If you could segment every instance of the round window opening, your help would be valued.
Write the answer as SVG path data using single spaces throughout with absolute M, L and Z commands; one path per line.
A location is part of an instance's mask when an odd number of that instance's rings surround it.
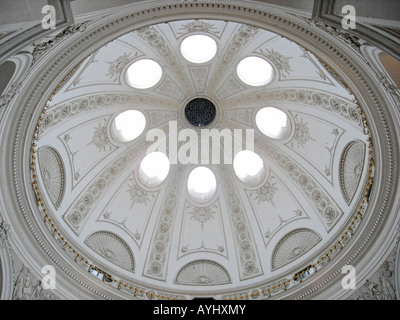
M 168 158 L 164 153 L 160 152 L 152 152 L 147 155 L 141 162 L 139 169 L 139 177 L 143 183 L 150 187 L 155 187 L 161 184 L 165 180 L 168 175 L 170 168 L 170 162 Z
M 257 112 L 256 117 L 256 124 L 260 131 L 267 136 L 274 139 L 283 139 L 287 137 L 290 133 L 290 128 L 291 128 L 289 119 L 286 113 L 283 111 L 273 107 L 264 107 Z
M 187 120 L 192 126 L 197 127 L 204 127 L 210 125 L 214 120 L 216 116 L 216 107 L 212 102 L 207 99 L 203 98 L 195 98 L 188 103 L 185 108 L 185 116 Z
M 265 175 L 265 169 L 263 161 L 259 155 L 252 151 L 248 150 L 244 150 L 237 153 L 234 158 L 233 164 L 234 170 L 238 178 L 243 182 L 249 185 L 256 185 L 260 183 L 263 179 Z
M 209 168 L 205 167 L 198 167 L 193 169 L 189 175 L 187 183 L 188 190 L 189 194 L 194 201 L 203 203 L 211 200 L 214 195 L 216 191 L 217 184 L 215 176 L 213 172 Z
M 237 67 L 237 74 L 242 81 L 247 84 L 251 86 L 262 86 L 267 84 L 272 81 L 274 73 L 271 64 L 265 60 L 258 57 L 253 56 L 242 59 L 239 63 Z
M 121 113 L 114 118 L 113 124 L 111 128 L 111 132 L 113 136 L 117 141 L 124 142 L 132 141 L 138 137 L 142 134 L 146 126 L 146 119 L 142 112 L 135 110 L 128 110 Z
M 208 36 L 204 35 L 191 35 L 183 40 L 181 44 L 181 52 L 184 58 L 190 62 L 195 63 L 204 63 L 210 61 L 215 55 L 217 51 L 217 45 L 214 39 Z
M 129 85 L 137 89 L 147 89 L 152 87 L 157 84 L 160 80 L 162 76 L 162 69 L 160 65 L 156 61 L 149 59 L 143 59 L 135 62 L 129 66 L 126 72 L 126 80 Z

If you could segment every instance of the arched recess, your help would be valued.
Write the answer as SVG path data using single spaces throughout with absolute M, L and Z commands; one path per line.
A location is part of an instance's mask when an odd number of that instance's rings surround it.
M 397 60 L 383 52 L 380 52 L 378 56 L 381 63 L 384 68 L 398 88 L 400 88 L 400 61 Z
M 13 76 L 16 69 L 16 64 L 12 61 L 6 61 L 0 65 L 0 75 L 1 73 L 0 82 L 0 96 L 2 96 L 4 92 L 11 80 Z
M 135 263 L 133 255 L 130 249 L 126 243 L 119 237 L 112 233 L 104 231 L 99 231 L 101 232 L 96 232 L 87 237 L 85 244 L 89 246 L 93 250 L 100 255 L 106 259 L 123 268 L 134 272 L 135 267 Z
M 54 149 L 50 147 L 43 147 L 38 150 L 38 159 L 40 170 L 45 188 L 55 208 L 59 207 L 63 198 L 65 186 L 65 174 L 64 165 L 58 152 Z
M 189 263 L 182 267 L 178 273 L 174 281 L 176 284 L 198 286 L 210 286 L 221 285 L 231 283 L 231 278 L 229 274 L 224 267 L 217 263 L 213 261 L 209 260 L 197 260 Z
M 395 97 L 398 102 L 400 99 L 400 62 L 387 54 L 381 50 L 375 47 L 368 45 L 363 45 L 360 49 L 364 57 L 368 62 L 370 66 L 375 73 L 379 83 L 385 90 L 389 94 Z
M 366 148 L 364 143 L 356 140 L 349 143 L 345 148 L 341 156 L 339 172 L 340 176 L 340 185 L 342 193 L 347 203 L 350 204 L 356 192 L 361 179 L 364 165 L 365 155 L 365 150 Z
M 30 54 L 25 53 L 21 53 L 14 56 L 3 62 L 0 66 L 0 109 L 8 106 L 10 102 L 19 91 L 23 80 L 31 67 L 32 57 Z
M 306 253 L 318 243 L 322 238 L 314 231 L 310 229 L 303 228 L 292 231 L 284 236 L 279 242 L 276 246 L 273 253 L 271 262 L 272 266 L 272 270 L 278 269 L 292 262 L 300 257 Z

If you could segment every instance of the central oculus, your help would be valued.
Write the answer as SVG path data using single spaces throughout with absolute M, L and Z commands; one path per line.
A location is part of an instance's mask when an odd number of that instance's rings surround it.
M 203 98 L 195 98 L 188 103 L 185 108 L 185 116 L 188 122 L 192 125 L 196 127 L 203 127 L 207 126 L 213 122 L 215 118 L 216 114 L 216 110 L 215 106 L 212 102 L 207 99 Z

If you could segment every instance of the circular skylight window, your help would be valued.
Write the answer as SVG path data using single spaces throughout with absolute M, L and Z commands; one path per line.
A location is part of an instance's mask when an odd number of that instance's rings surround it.
M 211 170 L 206 167 L 198 167 L 193 169 L 188 178 L 188 183 L 187 181 L 189 195 L 193 198 L 192 199 L 198 202 L 206 202 L 210 200 L 214 195 L 216 191 L 216 179 L 214 174 Z
M 249 150 L 245 150 L 238 152 L 235 156 L 233 163 L 234 170 L 238 178 L 243 182 L 250 185 L 255 185 L 261 182 L 264 178 L 265 170 L 263 161 L 260 156 L 253 152 Z
M 271 81 L 273 77 L 273 69 L 271 65 L 265 60 L 261 58 L 252 56 L 253 57 L 248 57 L 241 60 L 237 67 L 237 73 L 240 79 L 245 83 L 251 86 L 261 86 L 265 85 Z
M 139 170 L 139 176 L 143 183 L 151 187 L 157 186 L 163 182 L 166 178 L 169 172 L 170 168 L 170 162 L 168 158 L 164 153 L 160 152 L 151 152 L 143 159 L 140 165 Z
M 204 35 L 193 35 L 186 38 L 182 41 L 180 49 L 182 54 L 185 59 L 193 63 L 204 63 L 210 61 L 215 55 L 217 51 L 217 45 L 214 39 L 208 36 Z
M 112 133 L 114 138 L 119 141 L 125 142 L 133 140 L 142 134 L 145 128 L 146 124 L 146 119 L 142 112 L 135 110 L 129 110 L 121 113 L 114 119 L 112 127 Z
M 259 110 L 256 115 L 256 123 L 261 132 L 270 137 L 276 139 L 282 139 L 286 137 L 290 132 L 290 122 L 286 113 L 276 108 L 272 107 L 266 107 Z
M 162 69 L 160 65 L 156 62 L 152 60 L 148 59 L 143 59 L 135 62 L 130 66 L 128 68 L 126 72 L 126 80 L 129 85 L 135 88 L 140 89 L 146 89 L 151 87 L 158 83 L 162 76 Z

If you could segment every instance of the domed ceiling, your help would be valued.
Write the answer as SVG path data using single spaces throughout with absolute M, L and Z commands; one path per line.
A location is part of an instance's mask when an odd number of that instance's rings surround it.
M 328 263 L 330 259 L 324 253 L 339 250 L 348 237 L 347 231 L 356 225 L 355 213 L 362 208 L 361 198 L 367 187 L 369 170 L 368 141 L 361 109 L 344 82 L 324 62 L 297 44 L 273 32 L 238 23 L 215 20 L 183 20 L 149 26 L 124 35 L 95 51 L 70 72 L 55 91 L 37 124 L 32 151 L 32 178 L 38 202 L 51 233 L 63 248 L 70 247 L 72 257 L 96 276 L 127 291 L 144 292 L 156 297 L 162 292 L 168 292 L 178 298 L 202 295 L 229 298 L 241 297 L 241 290 L 252 287 L 254 295 L 270 293 L 276 286 L 297 284 Z M 256 179 L 241 179 L 231 162 L 203 163 L 200 154 L 187 164 L 171 159 L 188 143 L 186 138 L 177 139 L 178 134 L 189 129 L 201 136 L 201 129 L 215 129 L 213 135 L 224 130 L 243 133 L 243 140 L 236 151 L 251 149 L 262 159 L 262 169 L 249 175 Z M 140 164 L 157 138 L 149 138 L 149 132 L 165 131 L 165 152 L 171 163 L 165 179 L 153 184 L 142 177 Z M 216 51 L 209 61 L 199 63 L 186 60 L 181 51 L 182 41 L 192 35 L 205 35 L 215 41 Z M 237 67 L 247 57 L 259 57 L 273 68 L 267 84 L 250 85 L 243 81 Z M 138 110 L 144 115 L 144 127 L 133 140 L 126 141 L 117 135 L 115 118 L 126 110 Z M 137 61 L 152 60 L 162 68 L 158 79 L 156 72 L 134 73 L 135 78 L 156 76 L 155 84 L 143 89 L 131 86 L 127 70 Z M 198 167 L 209 168 L 216 182 L 215 191 L 207 189 L 213 181 L 205 181 L 206 197 L 200 197 L 188 187 L 189 174 Z M 286 118 L 284 134 L 273 137 L 265 133 L 278 119 L 256 121 L 259 111 L 270 106 L 282 111 Z M 222 149 L 211 147 L 223 160 L 224 150 L 232 150 L 226 139 L 221 139 Z M 186 106 L 195 99 L 201 102 L 187 111 Z M 162 164 L 156 161 L 153 165 L 155 171 Z M 133 120 L 131 128 L 141 125 Z

